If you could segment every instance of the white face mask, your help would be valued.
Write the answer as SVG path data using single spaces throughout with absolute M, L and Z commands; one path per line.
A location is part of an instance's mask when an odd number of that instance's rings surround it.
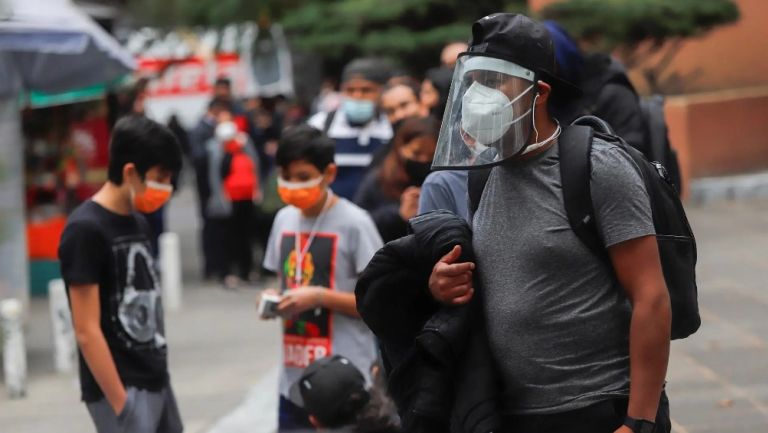
M 230 121 L 226 121 L 221 123 L 216 127 L 215 132 L 215 136 L 218 141 L 225 142 L 231 140 L 235 138 L 238 132 L 237 126 L 234 122 Z
M 502 138 L 509 129 L 511 125 L 519 121 L 532 111 L 532 107 L 516 118 L 512 105 L 527 93 L 533 89 L 533 84 L 512 100 L 499 90 L 474 82 L 467 90 L 462 99 L 462 113 L 461 128 L 474 139 L 478 145 L 486 146 L 496 142 Z

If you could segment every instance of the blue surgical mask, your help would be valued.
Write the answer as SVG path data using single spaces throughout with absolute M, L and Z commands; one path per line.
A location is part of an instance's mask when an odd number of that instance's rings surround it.
M 350 124 L 355 125 L 362 125 L 367 123 L 374 117 L 375 111 L 375 106 L 374 102 L 367 100 L 362 100 L 347 98 L 345 98 L 342 103 L 342 110 Z

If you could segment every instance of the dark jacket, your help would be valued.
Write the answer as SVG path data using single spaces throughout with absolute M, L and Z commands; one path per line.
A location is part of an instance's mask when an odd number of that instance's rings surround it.
M 498 384 L 496 371 L 488 345 L 480 297 L 482 292 L 475 281 L 475 296 L 469 304 L 455 307 L 442 305 L 433 300 L 428 289 L 429 276 L 435 263 L 457 244 L 462 246 L 461 261 L 474 261 L 470 228 L 463 219 L 447 211 L 438 210 L 413 218 L 409 223 L 412 234 L 388 243 L 378 251 L 360 277 L 356 288 L 357 308 L 365 322 L 378 338 L 386 371 L 389 377 L 388 389 L 398 408 L 404 430 L 410 433 L 429 432 L 485 433 L 498 430 L 500 423 L 497 407 Z
M 191 156 L 196 176 L 196 183 L 199 201 L 200 211 L 200 215 L 205 219 L 205 209 L 211 193 L 209 182 L 209 166 L 207 150 L 206 148 L 208 141 L 214 137 L 216 124 L 215 119 L 203 117 L 190 132 L 189 137 L 191 152 Z
M 368 211 L 374 222 L 384 242 L 388 242 L 397 239 L 406 235 L 408 226 L 407 221 L 403 220 L 400 214 L 400 202 L 385 195 L 382 191 L 378 175 L 380 168 L 376 167 L 369 170 L 364 177 L 354 198 L 355 204 Z
M 617 135 L 621 137 L 629 144 L 647 155 L 649 155 L 647 130 L 641 108 L 639 96 L 627 76 L 625 67 L 612 57 L 605 54 L 594 54 L 585 57 L 585 61 L 581 85 L 583 92 L 584 115 L 591 114 L 607 121 L 612 127 Z
M 563 124 L 571 124 L 576 118 L 586 115 L 594 115 L 608 122 L 618 136 L 622 137 L 626 142 L 646 155 L 649 155 L 649 148 L 647 130 L 638 94 L 629 80 L 623 65 L 608 54 L 595 53 L 584 57 L 582 69 L 577 73 L 581 78 L 578 84 L 584 94 L 579 99 L 561 103 L 553 107 L 554 116 Z

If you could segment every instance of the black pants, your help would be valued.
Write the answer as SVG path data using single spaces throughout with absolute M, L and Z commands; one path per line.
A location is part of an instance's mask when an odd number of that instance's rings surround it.
M 252 247 L 253 239 L 253 226 L 254 204 L 250 201 L 234 201 L 232 204 L 232 214 L 228 221 L 226 229 L 226 252 L 225 250 L 226 263 L 224 267 L 224 277 L 228 275 L 235 275 L 243 279 L 248 279 L 253 267 L 253 251 Z
M 562 413 L 546 415 L 534 415 L 506 417 L 504 421 L 505 425 L 504 432 L 509 433 L 612 433 L 622 425 L 627 412 L 628 398 L 618 398 L 604 401 L 581 409 Z M 656 420 L 656 427 L 654 433 L 671 433 L 669 402 L 665 393 L 662 393 Z
M 207 276 L 222 279 L 229 274 L 229 244 L 230 218 L 227 217 L 223 218 L 206 218 L 203 235 L 205 240 L 204 245 L 206 253 L 206 270 Z

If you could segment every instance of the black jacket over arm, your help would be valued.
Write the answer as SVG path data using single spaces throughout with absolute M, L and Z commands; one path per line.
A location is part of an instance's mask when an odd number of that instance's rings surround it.
M 447 211 L 435 211 L 414 218 L 409 222 L 412 234 L 388 243 L 376 254 L 362 274 L 356 287 L 357 307 L 364 321 L 379 339 L 390 392 L 398 407 L 404 430 L 410 433 L 427 432 L 486 433 L 498 430 L 500 425 L 497 408 L 498 382 L 487 340 L 480 297 L 482 291 L 475 282 L 475 297 L 465 306 L 445 306 L 434 301 L 429 292 L 428 279 L 434 264 L 457 244 L 462 246 L 461 261 L 474 261 L 470 228 L 463 219 Z

